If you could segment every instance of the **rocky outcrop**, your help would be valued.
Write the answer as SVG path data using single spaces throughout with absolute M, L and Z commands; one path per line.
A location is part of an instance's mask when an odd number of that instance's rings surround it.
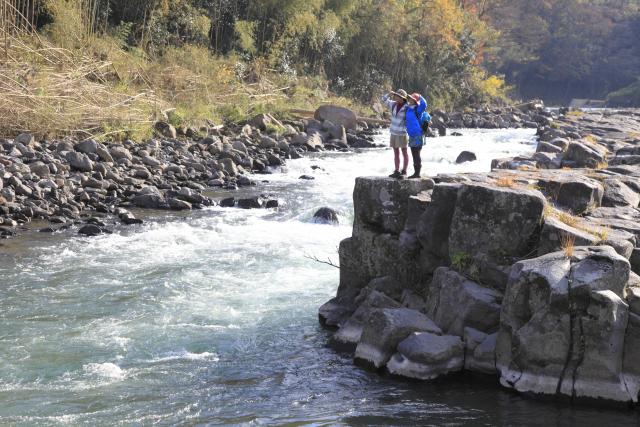
M 501 326 L 497 342 L 496 359 L 502 385 L 519 391 L 579 397 L 599 398 L 620 401 L 637 401 L 639 395 L 629 392 L 638 388 L 637 383 L 624 372 L 625 338 L 628 329 L 629 307 L 624 300 L 624 289 L 629 284 L 630 270 L 629 262 L 607 246 L 594 248 L 577 248 L 570 258 L 561 253 L 548 254 L 537 259 L 516 263 L 512 271 L 502 307 Z M 626 348 L 635 355 L 640 348 Z
M 640 389 L 640 370 L 634 360 L 640 351 L 640 278 L 632 270 L 640 267 L 640 249 L 635 247 L 640 233 L 640 213 L 629 191 L 636 193 L 635 181 L 604 177 L 598 171 L 585 176 L 570 170 L 544 170 L 434 177 L 434 181 L 392 182 L 384 178 L 358 178 L 354 192 L 355 217 L 352 237 L 340 243 L 340 285 L 336 297 L 320 308 L 321 322 L 338 329 L 331 341 L 355 347 L 354 363 L 413 379 L 428 380 L 462 370 L 498 376 L 502 385 L 520 392 L 636 403 Z M 605 180 L 618 179 L 625 187 Z

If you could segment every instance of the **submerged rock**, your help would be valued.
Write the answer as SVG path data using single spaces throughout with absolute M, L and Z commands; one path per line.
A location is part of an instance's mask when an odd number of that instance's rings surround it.
M 392 374 L 424 380 L 431 379 L 453 372 L 462 370 L 464 363 L 464 347 L 460 338 L 456 336 L 442 336 L 431 333 L 417 332 L 412 334 L 398 345 L 398 352 L 392 356 L 387 365 L 388 371 Z
M 333 209 L 326 207 L 324 207 L 319 209 L 314 213 L 313 218 L 314 222 L 319 223 L 334 224 L 338 224 L 339 220 L 338 213 Z

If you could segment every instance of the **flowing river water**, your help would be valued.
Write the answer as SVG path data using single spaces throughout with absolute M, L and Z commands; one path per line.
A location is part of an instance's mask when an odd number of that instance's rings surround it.
M 254 178 L 269 180 L 250 191 L 271 193 L 282 202 L 278 211 L 213 208 L 186 214 L 150 213 L 144 226 L 117 228 L 115 234 L 83 239 L 72 233 L 51 235 L 29 233 L 0 246 L 0 425 L 369 425 L 590 425 L 599 420 L 609 425 L 638 423 L 637 413 L 540 402 L 502 390 L 494 378 L 472 378 L 462 375 L 428 383 L 409 382 L 365 371 L 353 366 L 350 355 L 327 348 L 328 333 L 317 324 L 317 307 L 334 295 L 338 284 L 338 269 L 310 260 L 308 256 L 337 261 L 338 242 L 351 234 L 353 185 L 355 176 L 389 174 L 392 155 L 389 150 L 371 150 L 358 153 L 327 154 L 290 161 L 283 172 Z M 535 147 L 534 130 L 473 131 L 463 130 L 464 136 L 430 139 L 423 153 L 426 174 L 466 171 L 489 171 L 491 158 L 532 152 Z M 315 224 L 310 220 L 317 207 L 330 206 L 342 212 L 340 226 Z M 463 148 L 476 152 L 479 161 L 456 166 L 453 161 Z M 312 182 L 297 179 L 302 173 L 316 176 Z

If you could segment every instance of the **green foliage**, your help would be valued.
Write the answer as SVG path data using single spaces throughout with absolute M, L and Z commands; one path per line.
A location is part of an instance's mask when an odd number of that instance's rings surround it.
M 461 272 L 466 271 L 473 262 L 472 257 L 468 253 L 462 252 L 456 252 L 451 258 L 451 265 L 457 270 Z
M 638 75 L 640 67 L 640 44 L 628 42 L 640 39 L 640 3 L 636 0 L 535 0 L 488 0 L 485 17 L 501 34 L 495 50 L 488 59 L 487 66 L 492 70 L 505 74 L 508 82 L 514 84 L 524 98 L 541 97 L 551 102 L 564 103 L 573 98 L 603 98 L 610 92 L 632 84 Z

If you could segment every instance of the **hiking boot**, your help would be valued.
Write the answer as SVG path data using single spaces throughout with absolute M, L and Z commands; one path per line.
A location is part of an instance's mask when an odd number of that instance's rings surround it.
M 408 176 L 407 175 L 407 173 L 406 169 L 402 171 L 401 172 L 400 174 L 404 177 Z
M 414 174 L 408 177 L 410 179 L 420 178 L 420 176 L 421 166 L 414 166 Z
M 402 180 L 406 179 L 407 175 L 407 174 L 406 170 L 402 170 L 396 178 L 397 179 Z
M 400 171 L 397 170 L 395 171 L 390 175 L 388 176 L 391 178 L 399 178 L 401 175 Z

